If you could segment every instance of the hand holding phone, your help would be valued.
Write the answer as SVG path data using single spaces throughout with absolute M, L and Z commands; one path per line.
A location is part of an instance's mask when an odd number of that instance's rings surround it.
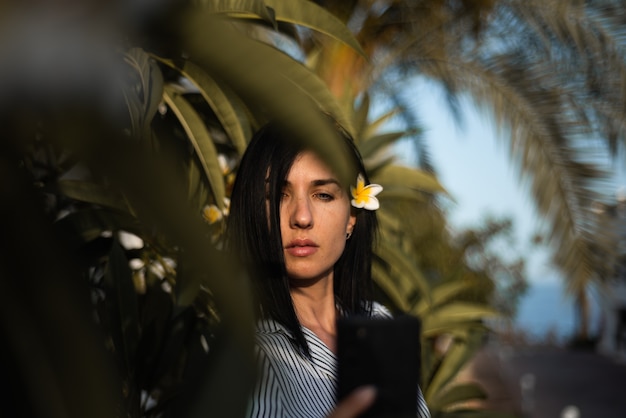
M 338 373 L 338 396 L 339 402 L 358 387 L 372 385 L 377 388 L 377 396 L 373 405 L 361 417 L 417 417 L 418 389 L 420 374 L 420 340 L 421 322 L 414 316 L 402 316 L 393 319 L 383 318 L 340 318 L 337 323 Z

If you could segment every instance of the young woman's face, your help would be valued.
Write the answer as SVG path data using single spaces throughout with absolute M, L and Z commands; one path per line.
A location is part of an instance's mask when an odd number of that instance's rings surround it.
M 280 211 L 280 224 L 284 256 L 287 273 L 290 279 L 299 281 L 332 277 L 333 267 L 343 252 L 346 242 L 346 234 L 351 233 L 357 220 L 351 214 L 349 197 L 330 168 L 312 152 L 305 151 L 296 158 L 288 174 L 282 193 Z

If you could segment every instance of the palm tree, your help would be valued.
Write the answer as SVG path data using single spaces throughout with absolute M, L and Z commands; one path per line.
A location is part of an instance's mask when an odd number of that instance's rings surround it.
M 610 241 L 600 234 L 592 212 L 593 201 L 606 201 L 606 169 L 594 156 L 603 149 L 615 155 L 624 146 L 623 77 L 624 73 L 623 34 L 623 3 L 618 1 L 528 1 L 502 0 L 445 2 L 424 0 L 415 2 L 387 1 L 317 2 L 337 14 L 353 28 L 357 38 L 372 59 L 372 65 L 342 45 L 321 49 L 317 62 L 321 73 L 342 97 L 352 100 L 370 86 L 406 103 L 411 77 L 420 76 L 439 84 L 447 91 L 451 108 L 458 114 L 458 100 L 467 96 L 479 107 L 487 110 L 500 128 L 501 138 L 508 141 L 512 163 L 519 167 L 522 179 L 528 182 L 537 208 L 550 224 L 550 242 L 554 249 L 554 262 L 563 272 L 569 293 L 575 297 L 581 312 L 586 310 L 589 284 L 603 280 L 607 267 L 597 255 L 611 247 Z M 579 331 L 583 338 L 587 333 L 587 324 L 583 319 Z M 423 158 L 422 167 L 430 168 L 428 158 Z M 312 49 L 321 41 L 310 43 Z M 426 148 L 418 142 L 418 149 Z

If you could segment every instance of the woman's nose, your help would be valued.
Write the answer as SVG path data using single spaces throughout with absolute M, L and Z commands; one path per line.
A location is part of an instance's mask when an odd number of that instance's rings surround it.
M 301 197 L 295 199 L 292 203 L 293 205 L 291 213 L 291 218 L 290 222 L 292 227 L 297 228 L 310 228 L 313 224 L 313 216 L 310 205 L 310 202 L 307 198 Z

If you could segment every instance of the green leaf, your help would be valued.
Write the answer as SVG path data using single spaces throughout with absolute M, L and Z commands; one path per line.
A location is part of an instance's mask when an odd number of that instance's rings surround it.
M 416 191 L 402 187 L 392 186 L 385 186 L 384 191 L 377 196 L 380 201 L 384 201 L 403 200 L 410 201 L 416 204 L 420 204 L 428 201 L 422 193 L 416 193 Z
M 457 374 L 461 369 L 474 354 L 476 350 L 481 344 L 482 333 L 473 331 L 468 329 L 465 334 L 465 338 L 461 339 L 455 338 L 448 350 L 446 352 L 442 360 L 424 394 L 428 405 L 433 409 L 443 409 L 443 404 L 438 401 L 438 397 L 443 393 L 442 390 Z
M 200 16 L 188 26 L 187 48 L 195 63 L 217 79 L 222 80 L 238 95 L 251 106 L 263 109 L 263 115 L 302 118 L 311 104 L 331 114 L 350 133 L 354 132 L 351 122 L 324 82 L 308 68 L 283 52 L 269 45 L 249 39 L 219 19 L 209 16 Z M 225 42 L 207 42 L 206 39 L 223 39 Z
M 59 180 L 58 186 L 62 193 L 68 197 L 77 200 L 87 202 L 112 208 L 125 212 L 132 212 L 122 194 L 114 192 L 95 183 L 79 180 Z
M 392 213 L 388 213 L 388 210 L 382 207 L 378 210 L 377 216 L 381 231 L 401 231 L 405 229 L 405 221 L 399 218 Z M 387 232 L 382 232 L 385 234 Z
M 444 409 L 453 405 L 456 403 L 477 399 L 487 399 L 487 394 L 481 386 L 475 383 L 464 383 L 455 385 L 450 388 L 443 391 L 442 395 L 436 399 L 438 409 Z
M 379 151 L 383 148 L 392 144 L 400 138 L 406 135 L 406 132 L 391 132 L 372 137 L 366 140 L 361 142 L 359 148 L 362 155 L 364 159 L 371 158 Z
M 204 123 L 201 118 L 189 103 L 171 86 L 166 86 L 164 96 L 166 102 L 178 118 L 195 150 L 205 175 L 206 175 L 212 190 L 216 205 L 221 209 L 223 209 L 225 193 L 224 183 L 221 168 L 219 167 L 217 150 Z
M 311 1 L 307 0 L 265 0 L 266 4 L 274 9 L 277 20 L 304 26 L 325 34 L 338 40 L 350 46 L 360 54 L 366 56 L 360 44 L 345 24 L 332 14 L 325 9 Z
M 415 307 L 414 311 L 417 315 L 421 315 L 428 310 L 431 310 L 451 300 L 457 295 L 475 286 L 474 282 L 466 280 L 457 280 L 452 282 L 439 285 L 432 290 L 430 296 L 430 301 L 423 300 Z
M 198 212 L 201 212 L 204 207 L 207 203 L 209 194 L 202 180 L 202 175 L 198 167 L 198 165 L 191 161 L 188 168 L 188 180 L 189 184 L 188 189 L 188 196 L 191 204 L 194 205 Z
M 385 113 L 370 123 L 363 132 L 363 136 L 367 138 L 376 134 L 380 128 L 394 116 L 401 113 L 401 109 L 396 107 Z
M 246 148 L 247 142 L 241 122 L 234 106 L 224 89 L 224 86 L 219 83 L 197 65 L 187 60 L 180 63 L 175 63 L 171 60 L 155 57 L 170 67 L 177 70 L 186 78 L 197 87 L 203 97 L 215 113 L 217 117 L 239 154 L 242 155 Z
M 426 335 L 436 335 L 457 327 L 467 325 L 473 322 L 489 318 L 499 317 L 501 314 L 489 306 L 485 305 L 463 302 L 455 302 L 443 306 L 423 316 L 423 333 Z
M 398 248 L 391 245 L 388 240 L 381 240 L 375 248 L 375 254 L 383 260 L 392 268 L 392 274 L 390 275 L 394 280 L 395 285 L 398 286 L 398 292 L 402 293 L 406 297 L 417 292 L 426 296 L 429 292 L 429 284 L 416 265 L 412 260 L 401 252 Z M 407 300 L 406 303 L 411 302 Z
M 444 411 L 433 411 L 432 418 L 520 418 L 519 414 L 510 413 L 506 412 L 489 410 L 484 410 L 466 410 Z
M 355 129 L 355 143 L 359 144 L 361 142 L 367 139 L 366 134 L 365 136 L 367 125 L 367 119 L 369 114 L 370 104 L 370 96 L 366 91 L 363 95 L 362 99 L 358 106 L 354 111 L 353 117 Z
M 407 312 L 410 308 L 410 307 L 406 299 L 406 294 L 402 292 L 402 286 L 397 285 L 398 278 L 391 276 L 378 262 L 374 261 L 372 264 L 372 275 L 373 279 L 383 291 L 400 310 Z
M 221 13 L 228 14 L 232 16 L 247 17 L 258 17 L 268 22 L 275 27 L 276 23 L 273 11 L 266 6 L 263 0 L 197 0 L 197 3 L 201 5 L 206 10 L 212 13 Z
M 139 48 L 131 48 L 125 55 L 126 62 L 136 71 L 139 76 L 140 84 L 140 89 L 134 89 L 130 95 L 128 91 L 124 91 L 131 116 L 132 128 L 134 133 L 147 130 L 162 100 L 163 88 L 163 77 L 157 65 L 151 58 L 151 56 Z
M 433 193 L 446 193 L 446 191 L 436 178 L 432 175 L 423 171 L 413 168 L 389 164 L 377 170 L 372 180 L 385 186 L 402 186 L 410 189 Z
M 206 9 L 212 12 L 225 13 L 232 17 L 245 18 L 254 18 L 259 17 L 271 23 L 273 27 L 277 26 L 275 21 L 290 23 L 309 28 L 329 36 L 348 45 L 362 55 L 366 55 L 358 41 L 345 24 L 330 12 L 312 1 L 304 0 L 267 0 L 263 1 L 241 0 L 237 1 L 219 0 L 213 0 L 208 2 L 204 1 L 202 3 L 211 5 Z
M 123 229 L 129 232 L 138 231 L 138 225 L 136 219 L 124 213 L 98 208 L 99 209 L 86 209 L 73 212 L 65 216 L 56 222 L 56 225 L 62 229 L 69 232 L 71 236 L 79 238 L 83 243 L 88 242 L 99 237 L 105 231 L 111 231 Z

